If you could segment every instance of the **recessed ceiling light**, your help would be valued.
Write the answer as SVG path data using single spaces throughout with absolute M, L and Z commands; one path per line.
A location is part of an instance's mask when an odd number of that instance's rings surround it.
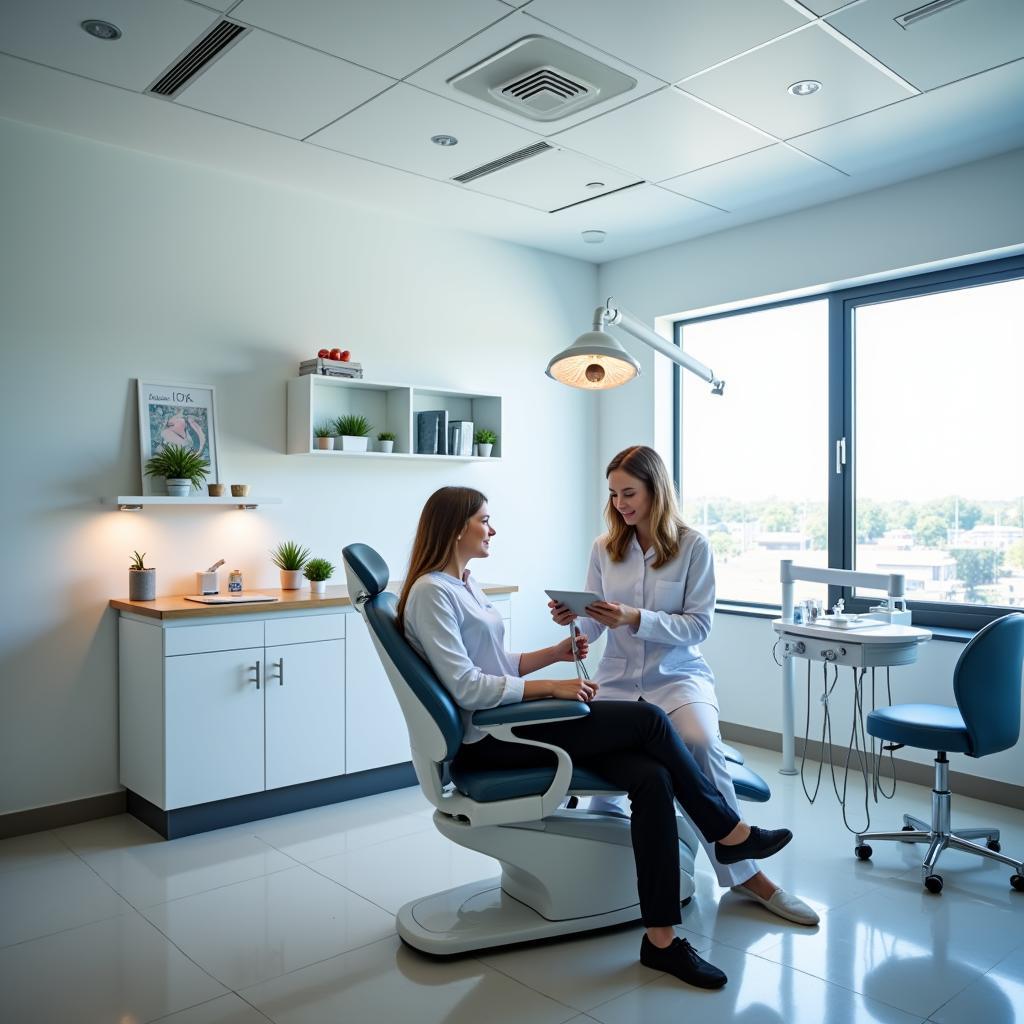
M 88 19 L 81 22 L 81 28 L 90 35 L 101 40 L 112 41 L 121 38 L 122 34 L 121 30 L 116 26 L 106 21 L 95 19 Z
M 586 188 L 591 189 L 600 189 L 605 187 L 605 183 L 598 181 L 593 181 L 586 184 Z
M 604 230 L 592 229 L 581 231 L 581 236 L 586 243 L 595 244 L 600 244 L 606 239 L 606 233 Z
M 439 134 L 431 137 L 431 141 L 439 146 L 450 147 L 458 144 L 458 139 L 452 135 L 444 134 Z
M 792 96 L 803 96 L 812 95 L 821 90 L 823 84 L 819 81 L 813 80 L 802 80 L 796 82 L 789 86 L 788 91 Z

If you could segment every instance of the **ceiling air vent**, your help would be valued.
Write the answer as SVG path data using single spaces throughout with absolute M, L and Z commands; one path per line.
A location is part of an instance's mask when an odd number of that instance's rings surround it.
M 168 97 L 173 97 L 205 70 L 244 34 L 250 30 L 246 26 L 223 20 L 216 25 L 194 46 L 160 76 L 146 91 L 150 93 Z
M 962 0 L 931 0 L 933 1 L 908 11 L 892 19 L 902 28 L 907 29 L 927 18 L 943 11 L 964 1 Z
M 484 102 L 512 111 L 532 120 L 553 121 L 630 90 L 637 84 L 635 79 L 557 41 L 536 34 L 523 38 L 449 79 L 447 83 L 454 88 Z
M 554 148 L 546 142 L 540 142 L 456 176 L 451 180 L 465 184 L 500 170 L 536 156 Z

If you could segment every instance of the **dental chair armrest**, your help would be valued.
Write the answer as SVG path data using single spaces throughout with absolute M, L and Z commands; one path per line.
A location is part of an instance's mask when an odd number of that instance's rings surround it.
M 473 724 L 484 729 L 494 726 L 540 724 L 545 722 L 585 717 L 591 712 L 589 706 L 583 702 L 552 699 L 524 701 L 476 711 L 472 716 Z

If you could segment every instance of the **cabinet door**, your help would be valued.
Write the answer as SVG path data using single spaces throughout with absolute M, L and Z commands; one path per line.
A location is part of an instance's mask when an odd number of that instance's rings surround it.
M 266 648 L 267 668 L 266 704 L 266 789 L 272 789 L 345 774 L 345 640 L 331 640 L 270 647 Z
M 165 720 L 166 810 L 262 791 L 264 787 L 264 701 L 262 688 L 257 689 L 257 672 L 263 687 L 263 647 L 249 649 L 177 656 L 165 658 Z
M 360 614 L 349 615 L 346 637 L 346 771 L 350 773 L 410 761 L 410 750 L 407 731 L 403 714 L 372 642 L 367 625 Z

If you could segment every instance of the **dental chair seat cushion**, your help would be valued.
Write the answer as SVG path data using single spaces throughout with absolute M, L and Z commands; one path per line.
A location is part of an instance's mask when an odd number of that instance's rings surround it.
M 866 719 L 866 729 L 869 734 L 881 739 L 919 748 L 938 751 L 971 753 L 971 741 L 964 719 L 957 708 L 928 704 L 902 704 L 878 709 L 871 712 Z
M 481 803 L 485 803 L 543 794 L 550 786 L 555 772 L 554 768 L 541 768 L 491 771 L 486 770 L 460 771 L 453 766 L 451 772 L 452 781 L 458 790 L 471 799 Z M 576 768 L 573 772 L 570 790 L 580 790 L 615 793 L 621 792 L 621 788 L 613 786 L 605 780 L 585 769 Z
M 761 803 L 767 802 L 771 796 L 770 788 L 763 778 L 744 765 L 728 761 L 727 765 L 737 797 L 742 800 Z

